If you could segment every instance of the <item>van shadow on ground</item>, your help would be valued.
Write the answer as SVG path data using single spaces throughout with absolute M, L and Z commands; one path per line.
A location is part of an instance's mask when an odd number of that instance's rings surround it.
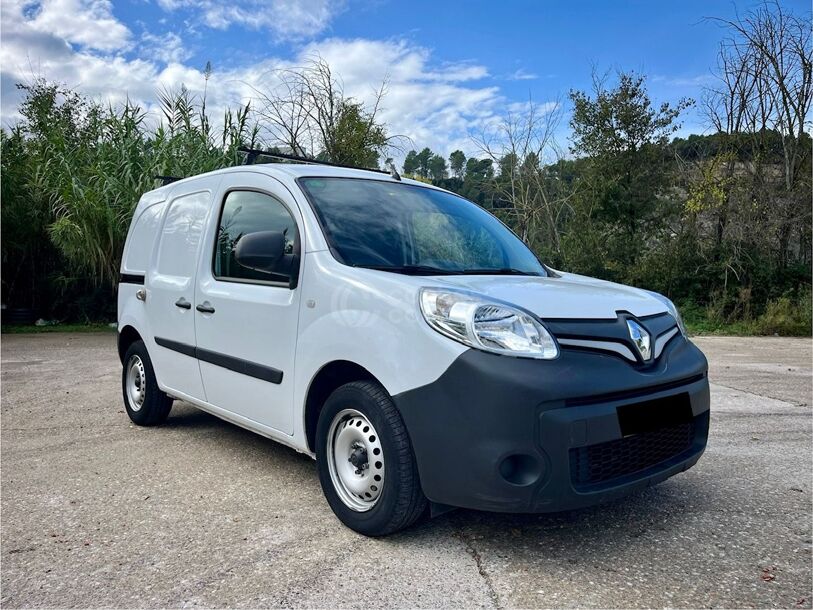
M 542 514 L 493 513 L 458 509 L 431 519 L 426 519 L 408 530 L 388 537 L 386 541 L 395 544 L 431 545 L 434 537 L 441 533 L 457 536 L 467 543 L 489 542 L 506 554 L 544 542 L 548 556 L 559 547 L 564 555 L 577 562 L 574 556 L 590 548 L 594 552 L 604 549 L 616 554 L 625 546 L 647 534 L 678 531 L 694 513 L 708 507 L 713 498 L 713 490 L 706 489 L 701 481 L 687 479 L 684 475 L 623 499 L 576 511 Z M 291 469 L 304 478 L 303 485 L 318 487 L 315 462 L 309 457 L 281 444 L 229 423 L 184 403 L 176 402 L 166 427 L 175 430 L 200 433 L 199 442 L 216 444 L 212 451 L 226 450 L 232 460 L 261 459 L 269 469 Z M 323 510 L 330 511 L 326 503 Z

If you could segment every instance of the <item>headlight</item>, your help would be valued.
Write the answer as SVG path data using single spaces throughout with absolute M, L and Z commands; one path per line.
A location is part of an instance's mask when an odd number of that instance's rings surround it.
M 654 291 L 646 291 L 664 304 L 670 314 L 675 320 L 681 333 L 685 336 L 687 336 L 687 332 L 681 316 L 675 304 L 668 298 Z
M 557 344 L 545 327 L 528 314 L 516 308 L 472 294 L 450 290 L 423 288 L 420 294 L 420 305 L 423 316 L 429 325 L 442 334 L 471 347 L 490 352 L 507 355 L 541 359 L 553 359 L 559 355 Z

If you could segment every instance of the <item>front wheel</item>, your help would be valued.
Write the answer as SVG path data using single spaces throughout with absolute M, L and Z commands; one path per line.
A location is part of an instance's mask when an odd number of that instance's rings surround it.
M 406 528 L 417 520 L 426 510 L 427 501 L 422 492 L 412 447 L 404 424 L 391 398 L 379 383 L 368 381 L 347 383 L 334 391 L 327 400 L 320 414 L 317 429 L 317 459 L 320 482 L 327 501 L 338 518 L 351 529 L 368 536 L 381 536 Z
M 133 342 L 125 354 L 122 376 L 122 388 L 125 407 L 128 415 L 133 422 L 139 425 L 146 426 L 158 425 L 166 420 L 171 409 L 173 400 L 158 387 L 153 367 L 145 345 L 141 340 Z

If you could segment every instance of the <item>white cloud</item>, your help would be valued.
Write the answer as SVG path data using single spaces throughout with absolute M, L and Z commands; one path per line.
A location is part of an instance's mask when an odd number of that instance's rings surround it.
M 672 77 L 661 75 L 656 75 L 651 78 L 652 83 L 661 83 L 667 86 L 683 88 L 698 88 L 708 84 L 714 81 L 714 76 L 708 73 L 691 76 L 682 76 Z
M 479 80 L 489 76 L 489 72 L 485 66 L 468 63 L 463 63 L 459 64 L 448 64 L 444 66 L 439 70 L 426 72 L 424 77 L 428 80 L 434 80 L 446 82 L 462 82 L 466 81 Z M 428 52 L 425 60 L 429 59 Z
M 537 74 L 529 72 L 522 68 L 519 68 L 513 73 L 507 76 L 507 80 L 534 80 L 539 78 Z
M 392 133 L 407 136 L 417 148 L 427 146 L 446 155 L 457 147 L 469 153 L 475 152 L 468 132 L 478 130 L 484 122 L 500 110 L 502 97 L 497 87 L 464 85 L 464 81 L 480 79 L 488 74 L 486 67 L 472 63 L 432 66 L 430 51 L 402 40 L 392 41 L 329 39 L 304 47 L 300 59 L 318 54 L 328 62 L 335 73 L 341 75 L 346 94 L 370 102 L 376 89 L 386 80 L 386 96 L 382 102 L 381 117 Z
M 233 25 L 243 26 L 252 29 L 269 31 L 279 40 L 294 40 L 312 37 L 324 31 L 329 25 L 333 18 L 343 10 L 345 4 L 343 0 L 247 0 L 229 3 L 218 0 L 158 0 L 159 5 L 166 11 L 186 10 L 193 20 L 198 20 L 209 27 L 217 29 L 226 29 Z
M 113 16 L 111 3 L 107 0 L 44 0 L 40 2 L 13 0 L 4 1 L 4 8 L 12 12 L 22 11 L 29 17 L 27 21 L 30 28 L 38 32 L 56 35 L 71 43 L 103 51 L 113 51 L 122 50 L 130 45 L 131 31 Z
M 168 32 L 162 35 L 157 35 L 146 32 L 141 36 L 140 54 L 149 59 L 152 59 L 164 63 L 179 63 L 188 59 L 192 56 L 192 52 L 184 46 L 183 42 L 179 35 L 173 32 Z
M 509 105 L 497 87 L 476 83 L 489 74 L 487 68 L 475 62 L 445 64 L 436 60 L 429 50 L 404 40 L 330 39 L 308 43 L 293 57 L 268 58 L 249 65 L 219 71 L 216 62 L 207 90 L 207 104 L 214 119 L 221 117 L 225 107 L 243 104 L 255 96 L 255 90 L 273 86 L 275 69 L 300 65 L 317 54 L 329 62 L 335 74 L 340 75 L 347 95 L 368 103 L 382 82 L 387 81 L 387 94 L 382 104 L 380 117 L 387 125 L 391 133 L 406 136 L 416 148 L 427 146 L 444 155 L 459 147 L 469 155 L 477 152 L 469 136 L 492 124 Z M 194 94 L 201 94 L 205 84 L 203 71 L 185 64 L 190 55 L 178 35 L 172 31 L 159 36 L 147 32 L 136 45 L 129 37 L 119 36 L 118 49 L 110 40 L 110 51 L 77 43 L 77 33 L 66 34 L 62 28 L 52 27 L 50 31 L 22 3 L 4 0 L 0 57 L 2 68 L 2 107 L 0 111 L 4 124 L 14 120 L 19 96 L 12 84 L 41 76 L 64 83 L 100 100 L 117 104 L 129 99 L 140 104 L 156 122 L 160 115 L 156 107 L 156 92 L 163 88 L 178 88 L 182 83 Z M 86 23 L 101 5 L 82 3 L 74 17 L 76 23 Z M 120 24 L 111 24 L 111 31 L 129 30 Z
M 139 58 L 128 60 L 120 54 L 98 54 L 95 49 L 82 46 L 76 48 L 71 45 L 86 35 L 73 31 L 68 35 L 62 35 L 62 27 L 55 27 L 53 32 L 46 30 L 40 13 L 32 14 L 24 3 L 4 0 L 2 18 L 2 44 L 0 48 L 0 64 L 2 68 L 2 84 L 0 112 L 5 122 L 14 121 L 20 94 L 14 87 L 15 82 L 30 82 L 33 78 L 43 77 L 61 82 L 100 99 L 109 100 L 114 104 L 122 102 L 128 97 L 139 100 L 152 99 L 159 70 L 155 62 Z M 96 9 L 91 7 L 87 12 L 71 16 L 75 23 L 86 23 Z M 119 27 L 110 23 L 110 31 L 123 31 Z M 119 42 L 123 43 L 128 37 L 118 37 Z M 114 38 L 108 40 L 111 47 Z

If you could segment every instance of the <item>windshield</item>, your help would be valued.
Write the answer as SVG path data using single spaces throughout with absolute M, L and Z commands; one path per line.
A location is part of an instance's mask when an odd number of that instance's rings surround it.
M 302 178 L 299 182 L 308 196 L 319 219 L 333 253 L 346 265 L 419 275 L 446 274 L 495 274 L 546 275 L 544 268 L 529 249 L 496 218 L 478 206 L 460 197 L 439 190 L 406 184 L 362 179 L 334 178 Z

